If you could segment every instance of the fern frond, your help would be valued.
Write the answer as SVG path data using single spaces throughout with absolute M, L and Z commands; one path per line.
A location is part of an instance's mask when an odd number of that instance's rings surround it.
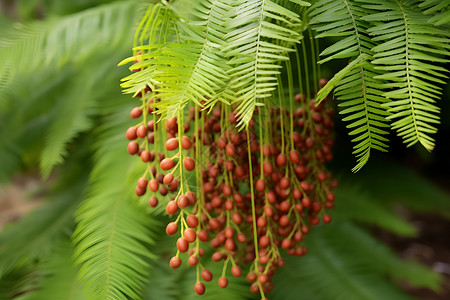
M 39 288 L 32 289 L 23 294 L 25 295 L 16 298 L 19 300 L 40 300 L 53 299 L 76 300 L 87 300 L 89 299 L 88 295 L 84 293 L 83 288 L 77 277 L 77 270 L 73 265 L 72 257 L 73 251 L 69 236 L 66 241 L 58 245 L 59 249 L 57 249 L 53 255 L 47 258 L 44 262 L 39 265 L 39 268 L 43 274 L 42 278 L 40 278 Z
M 334 212 L 333 219 L 338 221 L 343 220 L 347 220 L 354 221 L 365 224 L 374 225 L 400 236 L 413 237 L 417 235 L 417 229 L 393 211 L 391 205 L 384 203 L 380 203 L 379 199 L 388 195 L 382 196 L 374 192 L 367 192 L 362 188 L 366 185 L 345 182 L 343 179 L 342 182 L 335 193 L 337 198 L 340 199 L 339 209 Z
M 57 19 L 52 19 L 26 24 L 16 24 L 14 28 L 3 32 L 0 42 L 0 65 L 8 67 L 0 69 L 0 94 L 8 89 L 11 83 L 20 76 L 31 73 L 46 66 L 61 66 L 69 60 L 82 60 L 94 52 L 106 48 L 110 49 L 122 44 L 127 38 L 138 14 L 139 1 L 128 0 L 103 5 Z
M 181 299 L 186 300 L 194 300 L 198 299 L 198 295 L 194 290 L 194 285 L 196 281 L 195 272 L 190 266 L 183 265 L 180 269 L 175 272 L 169 266 L 168 261 L 156 261 L 152 268 L 152 274 L 151 279 L 148 285 L 148 289 L 143 299 L 148 300 L 156 299 L 173 300 Z M 249 287 L 244 277 L 238 278 L 228 275 L 229 283 L 228 288 L 224 289 L 219 287 L 216 280 L 205 283 L 206 291 L 202 297 L 208 300 L 221 299 L 254 299 L 249 291 Z M 204 264 L 204 267 L 210 270 L 215 276 L 221 274 L 223 265 L 215 263 L 210 260 Z M 168 251 L 173 251 L 172 246 Z M 175 285 L 179 288 L 174 289 Z M 228 269 L 227 275 L 230 274 Z
M 58 99 L 59 100 L 53 108 L 51 114 L 53 118 L 49 128 L 47 129 L 45 137 L 45 145 L 42 151 L 40 161 L 40 166 L 43 178 L 47 178 L 50 174 L 54 166 L 63 162 L 65 157 L 69 153 L 65 146 L 76 137 L 81 132 L 88 130 L 94 125 L 90 118 L 95 110 L 96 101 L 96 93 L 94 83 L 99 81 L 94 81 L 86 82 L 85 78 L 95 79 L 91 72 L 94 70 L 90 69 L 83 76 L 77 77 L 74 81 L 74 86 L 69 87 L 65 92 L 66 97 Z M 80 91 L 79 86 L 86 87 Z M 107 71 L 107 69 L 100 69 L 103 71 Z
M 36 279 L 41 277 L 42 273 L 39 269 L 37 269 L 33 266 L 27 266 L 29 265 L 15 268 L 2 277 L 0 281 L 0 299 L 5 300 L 23 300 L 21 296 L 28 291 L 38 289 L 40 286 L 40 282 Z
M 144 283 L 148 275 L 149 261 L 152 255 L 147 247 L 153 244 L 160 228 L 160 224 L 153 218 L 149 217 L 132 196 L 134 185 L 129 178 L 134 169 L 133 158 L 124 159 L 123 154 L 125 145 L 122 130 L 126 125 L 123 120 L 124 105 L 115 108 L 97 131 L 98 136 L 95 156 L 96 166 L 91 175 L 91 186 L 88 197 L 84 200 L 76 215 L 77 226 L 73 235 L 73 241 L 76 246 L 74 255 L 76 263 L 80 266 L 80 275 L 88 288 L 90 296 L 96 299 L 137 299 L 141 296 Z
M 275 277 L 274 283 L 277 287 L 272 293 L 272 299 L 293 299 L 302 298 L 314 300 L 331 299 L 365 300 L 374 299 L 412 299 L 386 278 L 383 274 L 393 276 L 397 279 L 405 279 L 418 286 L 425 286 L 434 288 L 438 286 L 439 278 L 437 274 L 426 268 L 410 262 L 405 262 L 401 260 L 383 244 L 373 238 L 366 232 L 351 223 L 336 223 L 331 226 L 323 226 L 315 228 L 314 233 L 305 240 L 305 245 L 309 248 L 308 254 L 299 259 L 294 257 L 286 257 L 286 263 L 291 268 L 280 268 Z M 358 253 L 365 253 L 359 256 Z
M 266 0 L 254 0 L 248 1 L 238 0 L 230 12 L 231 19 L 225 24 L 229 31 L 225 36 L 227 44 L 224 51 L 230 59 L 229 64 L 233 67 L 229 72 L 231 77 L 230 86 L 235 92 L 235 98 L 234 102 L 238 105 L 236 110 L 239 118 L 238 127 L 242 128 L 247 126 L 252 116 L 256 106 L 264 105 L 265 100 L 272 96 L 272 92 L 278 87 L 277 75 L 281 72 L 281 61 L 289 60 L 288 52 L 294 51 L 292 46 L 300 41 L 302 24 L 298 14 L 286 8 L 274 1 Z
M 383 0 L 378 3 L 365 6 L 378 12 L 364 18 L 376 25 L 368 30 L 374 41 L 381 43 L 372 49 L 375 51 L 373 63 L 376 69 L 384 71 L 384 73 L 376 77 L 389 82 L 380 86 L 386 89 L 384 96 L 392 100 L 383 105 L 393 114 L 387 118 L 394 121 L 391 126 L 409 147 L 419 142 L 430 152 L 435 146 L 434 140 L 431 135 L 437 132 L 436 125 L 440 123 L 439 118 L 440 108 L 435 104 L 440 98 L 442 88 L 436 85 L 445 83 L 448 71 L 440 64 L 450 62 L 447 57 L 450 46 L 450 34 L 427 23 L 427 17 L 415 9 L 417 1 L 389 1 Z M 367 3 L 372 3 L 371 1 L 363 0 Z
M 355 185 L 364 186 L 367 193 L 377 198 L 377 202 L 384 206 L 390 206 L 394 203 L 399 203 L 409 209 L 420 212 L 435 213 L 450 219 L 450 194 L 436 186 L 435 183 L 429 181 L 419 174 L 410 170 L 410 169 L 400 165 L 394 161 L 383 159 L 375 159 L 374 164 L 369 167 L 367 171 L 359 175 L 354 181 Z M 395 180 L 395 185 L 391 184 Z
M 206 101 L 206 105 L 211 106 L 221 99 L 217 98 L 217 93 L 224 89 L 228 80 L 227 68 L 227 62 L 221 50 L 224 46 L 225 29 L 223 25 L 225 14 L 229 8 L 227 1 L 219 0 L 203 0 L 198 2 L 194 9 L 193 13 L 199 20 L 178 23 L 180 43 L 171 44 L 161 50 L 161 54 L 168 63 L 161 64 L 154 77 L 161 84 L 157 90 L 162 101 L 154 105 L 164 117 L 175 117 L 184 107 L 190 100 L 200 105 L 200 100 Z
M 442 25 L 446 25 L 450 23 L 450 0 L 425 0 L 418 6 L 426 9 L 423 13 L 431 16 L 428 22 L 437 26 Z
M 56 242 L 68 237 L 73 221 L 73 214 L 79 204 L 78 200 L 84 190 L 87 179 L 86 170 L 75 170 L 72 166 L 67 169 L 71 173 L 69 177 L 70 183 L 69 187 L 65 186 L 63 191 L 58 191 L 55 195 L 56 201 L 48 204 L 34 211 L 17 222 L 4 229 L 0 235 L 0 278 L 15 266 L 19 266 L 28 263 L 45 258 L 52 253 L 54 247 Z
M 367 163 L 372 150 L 386 152 L 388 147 L 386 138 L 388 125 L 386 118 L 388 114 L 381 105 L 387 102 L 386 98 L 381 97 L 379 89 L 381 80 L 376 79 L 377 72 L 370 63 L 373 53 L 371 49 L 374 45 L 367 34 L 368 23 L 362 20 L 367 12 L 361 9 L 356 2 L 344 0 L 321 0 L 312 6 L 309 11 L 311 27 L 318 32 L 317 38 L 328 37 L 340 37 L 340 40 L 323 50 L 320 55 L 325 57 L 318 63 L 324 63 L 331 60 L 345 58 L 354 60 L 362 60 L 362 56 L 366 57 L 365 62 L 360 63 L 358 67 L 348 68 L 345 74 L 338 74 L 322 89 L 329 92 L 332 86 L 336 86 L 335 97 L 341 102 L 338 106 L 343 108 L 339 113 L 347 116 L 342 120 L 351 122 L 347 127 L 352 130 L 348 134 L 353 137 L 352 142 L 355 142 L 353 154 L 357 157 L 357 165 L 352 169 L 353 173 L 359 170 Z M 327 92 L 319 92 L 320 100 L 326 97 Z

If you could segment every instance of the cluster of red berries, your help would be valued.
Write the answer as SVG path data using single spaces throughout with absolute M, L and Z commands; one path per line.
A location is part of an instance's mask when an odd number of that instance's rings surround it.
M 321 222 L 328 223 L 332 220 L 325 210 L 333 207 L 335 198 L 332 189 L 338 185 L 324 164 L 333 158 L 331 150 L 333 143 L 331 132 L 334 125 L 331 119 L 333 112 L 322 104 L 316 107 L 314 100 L 299 94 L 284 107 L 258 107 L 246 130 L 238 131 L 235 126 L 238 116 L 231 106 L 219 102 L 210 114 L 196 105 L 172 118 L 160 120 L 157 110 L 160 99 L 148 87 L 141 92 L 142 105 L 133 109 L 129 115 L 133 118 L 141 118 L 140 122 L 127 130 L 128 152 L 133 155 L 138 155 L 147 166 L 145 173 L 137 182 L 136 193 L 140 197 L 150 190 L 149 205 L 155 207 L 159 200 L 165 199 L 166 211 L 174 219 L 165 227 L 168 235 L 180 234 L 176 243 L 177 253 L 170 260 L 170 266 L 175 269 L 182 264 L 182 253 L 187 253 L 187 263 L 197 269 L 197 281 L 194 287 L 196 292 L 201 295 L 206 291 L 202 281 L 212 281 L 213 274 L 201 264 L 201 258 L 205 253 L 206 242 L 215 250 L 210 259 L 217 262 L 223 262 L 223 271 L 217 282 L 224 289 L 228 284 L 227 273 L 229 268 L 233 276 L 242 276 L 242 266 L 250 265 L 246 277 L 251 284 L 250 289 L 252 293 L 260 293 L 262 300 L 273 289 L 272 276 L 284 263 L 280 250 L 285 249 L 288 255 L 302 256 L 308 252 L 303 242 L 311 227 Z

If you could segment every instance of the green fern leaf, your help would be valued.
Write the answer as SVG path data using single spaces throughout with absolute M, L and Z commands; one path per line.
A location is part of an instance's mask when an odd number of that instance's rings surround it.
M 169 63 L 159 65 L 154 78 L 161 83 L 157 91 L 162 101 L 154 105 L 163 116 L 168 118 L 176 116 L 185 106 L 190 101 L 200 105 L 200 100 L 206 101 L 206 106 L 212 106 L 221 99 L 216 95 L 225 88 L 228 80 L 227 67 L 227 62 L 221 50 L 224 46 L 225 29 L 223 26 L 224 14 L 229 8 L 226 1 L 220 0 L 202 0 L 195 5 L 193 13 L 198 19 L 194 21 L 180 23 L 176 26 L 180 29 L 180 43 L 171 44 L 161 50 L 161 54 Z
M 237 109 L 239 119 L 238 126 L 242 128 L 248 125 L 256 106 L 264 105 L 265 101 L 271 97 L 273 92 L 278 86 L 277 76 L 281 71 L 280 61 L 289 60 L 288 52 L 294 51 L 293 46 L 300 41 L 302 24 L 298 14 L 270 0 L 257 0 L 247 1 L 241 0 L 236 2 L 230 13 L 231 18 L 226 24 L 228 31 L 225 37 L 227 44 L 224 51 L 230 59 L 229 64 L 233 67 L 229 72 L 231 78 L 230 85 L 232 89 L 236 91 L 234 103 L 238 104 Z
M 97 163 L 91 175 L 91 188 L 88 196 L 83 202 L 76 215 L 77 224 L 73 237 L 76 248 L 74 255 L 76 263 L 80 266 L 80 275 L 88 288 L 90 296 L 96 299 L 137 299 L 141 296 L 144 283 L 148 275 L 149 267 L 149 261 L 152 255 L 147 247 L 153 244 L 160 229 L 160 223 L 153 218 L 149 217 L 133 196 L 135 181 L 132 175 L 136 172 L 133 158 L 124 159 L 126 145 L 122 130 L 128 125 L 123 121 L 123 112 L 125 107 L 120 105 L 112 110 L 103 124 L 96 133 L 100 134 L 96 144 L 96 154 L 94 158 Z
M 173 300 L 181 299 L 186 300 L 195 300 L 199 297 L 194 290 L 194 286 L 196 282 L 196 272 L 189 266 L 184 265 L 175 271 L 171 269 L 167 261 L 160 261 L 155 262 L 152 266 L 152 274 L 151 279 L 148 285 L 148 289 L 143 299 L 146 300 L 158 299 Z M 227 276 L 229 280 L 228 288 L 224 289 L 220 288 L 215 280 L 205 283 L 206 291 L 202 297 L 208 300 L 221 299 L 254 299 L 249 291 L 249 287 L 244 277 L 238 278 L 234 278 L 228 271 Z M 214 262 L 210 260 L 203 264 L 204 268 L 209 269 L 215 276 L 221 274 L 223 265 Z M 176 241 L 172 241 L 167 249 L 169 251 L 173 251 L 173 245 Z M 179 288 L 174 289 L 175 285 Z
M 8 67 L 0 69 L 0 94 L 8 90 L 14 79 L 47 66 L 61 66 L 71 60 L 82 60 L 94 52 L 106 47 L 110 49 L 118 46 L 126 40 L 134 21 L 139 13 L 140 1 L 128 0 L 103 5 L 57 19 L 52 18 L 43 21 L 26 24 L 16 24 L 14 28 L 5 31 L 0 39 L 0 65 Z
M 423 14 L 431 15 L 428 22 L 437 26 L 442 25 L 446 25 L 450 23 L 450 0 L 425 0 L 418 6 L 426 9 Z
M 70 174 L 60 184 L 65 186 L 63 191 L 54 191 L 56 200 L 36 210 L 16 223 L 11 225 L 3 230 L 0 235 L 0 278 L 14 267 L 40 260 L 51 254 L 56 242 L 67 237 L 73 223 L 73 214 L 79 204 L 78 200 L 83 192 L 87 179 L 86 170 L 77 170 L 78 166 L 70 166 L 66 169 Z M 82 165 L 79 169 L 83 169 Z
M 351 130 L 349 134 L 355 144 L 353 153 L 357 159 L 357 165 L 351 170 L 355 172 L 361 169 L 368 161 L 372 150 L 386 152 L 388 147 L 386 135 L 388 135 L 387 112 L 381 105 L 389 101 L 380 96 L 379 89 L 381 82 L 375 78 L 378 74 L 370 62 L 373 54 L 371 49 L 374 45 L 366 33 L 369 24 L 361 19 L 368 13 L 361 9 L 356 2 L 344 0 L 321 0 L 312 6 L 309 11 L 311 27 L 318 32 L 317 38 L 328 37 L 340 37 L 341 39 L 324 50 L 320 55 L 325 57 L 318 63 L 324 63 L 331 60 L 344 58 L 351 59 L 349 66 L 335 76 L 319 93 L 319 100 L 324 99 L 334 86 L 336 86 L 335 93 L 337 100 L 341 102 L 338 106 L 342 108 L 339 114 L 348 115 L 342 120 L 351 122 L 347 127 Z M 356 60 L 358 67 L 354 67 Z
M 95 111 L 96 101 L 98 94 L 96 91 L 94 81 L 86 82 L 85 78 L 94 79 L 98 79 L 100 76 L 104 78 L 104 72 L 108 70 L 104 68 L 95 69 L 95 71 L 89 68 L 87 72 L 74 80 L 74 85 L 67 88 L 65 92 L 66 97 L 57 99 L 59 100 L 53 108 L 51 114 L 53 118 L 49 128 L 47 130 L 45 138 L 45 145 L 41 154 L 40 165 L 43 177 L 47 178 L 50 174 L 54 166 L 63 162 L 65 157 L 68 153 L 66 145 L 75 138 L 78 134 L 91 128 L 93 124 L 90 118 Z M 79 86 L 83 86 L 86 88 L 79 91 Z
M 87 300 L 89 299 L 88 295 L 83 292 L 83 287 L 77 278 L 77 270 L 73 265 L 72 257 L 73 249 L 69 236 L 66 241 L 60 245 L 53 255 L 48 258 L 38 266 L 43 276 L 40 279 L 39 288 L 35 288 L 28 291 L 16 299 L 20 300 L 40 300 L 53 299 L 76 300 Z
M 29 265 L 15 268 L 2 277 L 0 281 L 0 299 L 5 300 L 9 300 L 13 299 L 22 300 L 18 295 L 22 295 L 28 291 L 37 289 L 40 287 L 40 283 L 37 279 L 42 275 L 42 271 L 38 270 L 33 266 L 27 266 Z
M 448 71 L 441 64 L 450 61 L 447 57 L 450 40 L 448 32 L 440 30 L 427 23 L 427 17 L 415 8 L 418 1 L 387 1 L 383 0 L 375 5 L 365 5 L 379 12 L 363 18 L 377 25 L 368 30 L 374 41 L 381 43 L 372 49 L 375 51 L 373 63 L 376 69 L 386 71 L 376 77 L 389 82 L 381 86 L 386 89 L 384 96 L 392 100 L 384 104 L 392 114 L 387 118 L 394 121 L 391 126 L 403 140 L 408 147 L 418 143 L 422 144 L 430 152 L 435 146 L 434 140 L 431 135 L 437 131 L 436 125 L 440 123 L 438 114 L 440 110 L 435 104 L 442 94 L 440 87 L 435 85 L 445 83 Z M 367 3 L 373 2 L 363 0 Z
M 301 258 L 286 257 L 286 264 L 291 268 L 280 268 L 275 277 L 274 283 L 277 287 L 272 293 L 271 298 L 278 299 L 293 299 L 302 298 L 314 300 L 337 299 L 361 300 L 370 299 L 412 299 L 391 282 L 386 279 L 382 274 L 391 275 L 398 279 L 401 278 L 419 286 L 424 286 L 437 288 L 440 276 L 426 268 L 409 262 L 402 261 L 384 245 L 371 237 L 368 233 L 362 230 L 352 223 L 341 223 L 337 222 L 330 226 L 323 226 L 315 228 L 313 234 L 306 239 L 305 243 L 309 250 L 307 255 Z
M 382 196 L 374 192 L 366 192 L 363 188 L 365 185 L 352 182 L 352 184 L 346 183 L 343 179 L 342 182 L 335 193 L 337 198 L 340 199 L 339 210 L 336 210 L 333 216 L 333 219 L 338 221 L 343 220 L 348 220 L 355 221 L 360 223 L 374 225 L 400 236 L 413 237 L 417 235 L 417 229 L 408 222 L 395 214 L 390 206 L 380 202 L 379 200 Z
M 394 161 L 384 158 L 379 160 L 375 159 L 374 164 L 363 173 L 354 179 L 356 185 L 364 186 L 365 191 L 372 196 L 377 198 L 377 202 L 384 206 L 390 206 L 396 203 L 400 203 L 407 208 L 415 211 L 431 213 L 436 213 L 450 219 L 450 197 L 449 193 L 437 187 L 434 183 L 427 180 L 421 175 L 411 171 L 410 169 L 400 165 Z M 391 184 L 395 180 L 395 185 Z

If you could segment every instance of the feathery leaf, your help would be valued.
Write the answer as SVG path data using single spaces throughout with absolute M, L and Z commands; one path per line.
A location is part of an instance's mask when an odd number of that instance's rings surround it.
M 252 116 L 256 106 L 264 105 L 265 100 L 271 97 L 278 84 L 277 77 L 280 73 L 281 67 L 280 62 L 289 59 L 288 53 L 294 51 L 293 46 L 300 41 L 302 24 L 298 14 L 273 1 L 267 0 L 253 0 L 249 1 L 239 0 L 230 11 L 230 19 L 225 23 L 228 31 L 225 37 L 227 44 L 224 51 L 230 59 L 229 64 L 233 67 L 229 72 L 231 77 L 230 86 L 235 92 L 235 100 L 232 102 L 238 104 L 237 110 L 239 120 L 238 125 L 241 129 L 247 126 Z
M 91 175 L 91 185 L 88 197 L 83 202 L 76 215 L 77 226 L 72 238 L 77 247 L 74 254 L 76 262 L 80 267 L 80 275 L 85 283 L 91 296 L 97 299 L 136 299 L 141 296 L 144 283 L 148 275 L 149 261 L 152 255 L 148 248 L 155 240 L 156 231 L 160 229 L 159 224 L 155 219 L 148 216 L 138 203 L 133 196 L 133 184 L 129 178 L 135 170 L 132 157 L 124 158 L 126 145 L 123 135 L 122 130 L 126 125 L 123 120 L 124 105 L 117 107 L 110 113 L 102 126 L 97 130 L 98 137 L 96 145 L 97 150 L 95 158 L 96 166 Z
M 27 74 L 47 66 L 61 66 L 68 61 L 73 59 L 82 60 L 93 52 L 106 47 L 110 49 L 120 45 L 126 40 L 138 12 L 139 1 L 127 0 L 103 5 L 57 19 L 52 18 L 42 21 L 25 24 L 16 24 L 12 30 L 6 30 L 0 39 L 0 65 L 8 67 L 0 69 L 0 93 L 8 89 L 14 78 Z
M 438 114 L 440 110 L 435 104 L 442 94 L 441 89 L 435 84 L 443 84 L 448 72 L 440 63 L 450 62 L 448 58 L 448 49 L 450 45 L 450 34 L 431 25 L 426 23 L 427 17 L 415 8 L 417 0 L 395 1 L 380 0 L 376 5 L 367 0 L 362 1 L 370 4 L 363 6 L 378 11 L 363 18 L 377 25 L 367 30 L 379 44 L 372 49 L 375 51 L 373 63 L 375 68 L 386 72 L 376 77 L 389 82 L 380 86 L 386 90 L 384 96 L 392 100 L 383 105 L 393 114 L 387 118 L 394 121 L 391 126 L 409 147 L 419 142 L 430 152 L 435 146 L 434 139 L 430 136 L 437 131 L 436 124 L 440 123 Z
M 325 98 L 332 87 L 336 86 L 335 95 L 338 101 L 342 101 L 338 106 L 343 108 L 340 113 L 348 116 L 342 119 L 351 123 L 346 127 L 350 129 L 349 135 L 353 137 L 352 142 L 355 142 L 353 154 L 357 157 L 357 165 L 351 170 L 355 172 L 361 169 L 368 162 L 372 149 L 386 152 L 388 147 L 386 136 L 389 132 L 385 130 L 389 126 L 385 117 L 389 114 L 380 106 L 388 100 L 380 96 L 379 88 L 381 81 L 375 78 L 377 72 L 370 63 L 373 53 L 371 49 L 374 45 L 367 35 L 368 23 L 362 19 L 370 10 L 362 10 L 357 2 L 336 0 L 320 0 L 309 9 L 310 23 L 313 29 L 319 32 L 317 38 L 328 37 L 340 37 L 338 41 L 322 51 L 321 56 L 326 56 L 318 63 L 324 63 L 331 60 L 345 58 L 353 60 L 348 67 L 344 69 L 345 73 L 338 73 L 319 93 L 321 99 Z M 360 61 L 364 56 L 365 62 L 354 68 L 355 61 Z
M 67 169 L 69 175 L 64 177 L 64 180 L 59 183 L 64 189 L 54 191 L 56 200 L 34 211 L 17 222 L 4 229 L 0 235 L 0 277 L 10 270 L 15 266 L 24 264 L 47 257 L 53 250 L 57 241 L 69 236 L 71 227 L 73 224 L 73 214 L 78 204 L 87 180 L 86 171 L 81 165 L 78 171 L 78 166 L 71 165 Z M 70 181 L 70 187 L 66 186 Z

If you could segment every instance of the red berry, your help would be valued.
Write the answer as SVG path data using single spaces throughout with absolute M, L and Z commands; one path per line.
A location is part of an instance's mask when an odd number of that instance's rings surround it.
M 135 127 L 131 127 L 127 129 L 126 134 L 126 138 L 129 140 L 133 140 L 137 138 L 136 129 Z
M 236 265 L 237 266 L 233 266 L 231 269 L 231 272 L 233 276 L 238 277 L 240 277 L 242 275 L 242 271 L 240 267 Z
M 277 156 L 276 161 L 277 166 L 281 167 L 282 166 L 286 165 L 287 161 L 286 155 L 281 153 Z
M 213 276 L 213 275 L 210 270 L 206 269 L 205 268 L 202 272 L 201 270 L 201 275 L 204 280 L 208 282 L 212 280 Z
M 195 291 L 198 295 L 203 295 L 205 292 L 205 285 L 201 282 L 197 282 L 199 283 L 196 283 L 194 287 Z
M 191 171 L 193 171 L 195 167 L 195 163 L 193 159 L 190 157 L 185 157 L 183 161 L 183 164 L 186 170 Z
M 143 125 L 141 125 L 137 127 L 136 132 L 137 136 L 141 138 L 145 138 L 147 135 L 147 127 Z
M 257 277 L 254 271 L 250 271 L 252 272 L 249 272 L 246 276 L 247 281 L 251 282 L 255 281 Z
M 266 187 L 266 184 L 264 180 L 262 179 L 258 179 L 256 182 L 255 187 L 256 185 L 256 190 L 260 192 L 264 191 Z
M 309 197 L 305 197 L 301 200 L 303 207 L 310 207 L 311 203 L 311 199 Z
M 187 197 L 183 195 L 180 195 L 178 199 L 177 200 L 177 204 L 180 209 L 184 209 L 185 208 L 189 205 L 189 201 Z
M 267 225 L 267 220 L 264 216 L 260 216 L 259 218 L 258 216 L 257 223 L 257 227 L 262 228 L 266 227 Z
M 131 142 L 129 142 L 127 148 L 128 153 L 131 155 L 137 154 L 139 151 L 139 146 L 137 142 L 133 141 Z
M 189 150 L 190 149 L 192 145 L 192 141 L 187 136 L 183 136 L 182 139 L 182 148 L 186 150 Z
M 225 277 L 220 277 L 218 281 L 219 286 L 222 288 L 226 288 L 228 284 L 228 279 Z
M 225 244 L 225 248 L 230 251 L 232 251 L 236 250 L 236 244 L 232 238 L 228 238 L 227 240 L 226 238 Z
M 207 242 L 209 239 L 209 235 L 206 230 L 200 230 L 197 234 L 198 237 L 200 241 Z
M 271 162 L 267 161 L 263 162 L 263 170 L 265 175 L 269 175 L 272 174 L 273 170 L 273 166 Z
M 286 238 L 282 241 L 281 245 L 283 249 L 288 249 L 292 247 L 292 240 L 291 240 L 287 238 Z
M 241 232 L 242 233 L 238 233 L 237 236 L 237 241 L 240 243 L 245 243 L 247 239 L 246 238 L 245 234 Z
M 163 179 L 163 183 L 167 185 L 168 185 L 173 182 L 174 177 L 172 173 L 168 173 L 170 174 L 165 175 Z
M 300 154 L 295 150 L 291 150 L 289 153 L 289 157 L 292 163 L 297 164 L 300 160 Z
M 177 257 L 176 258 L 175 256 L 170 259 L 170 263 L 169 263 L 171 268 L 175 269 L 179 267 L 180 267 L 181 263 L 181 259 Z
M 166 210 L 169 215 L 171 215 L 175 214 L 178 210 L 178 206 L 175 201 L 171 200 L 172 201 L 169 201 L 166 207 Z
M 273 207 L 271 205 L 267 204 L 266 206 L 265 204 L 264 211 L 265 215 L 270 218 L 271 217 L 273 216 L 274 212 Z
M 188 250 L 189 246 L 188 241 L 187 242 L 186 238 L 180 237 L 177 241 L 177 247 L 179 251 L 184 253 L 185 252 Z
M 149 205 L 152 207 L 156 207 L 158 203 L 158 199 L 154 196 L 153 196 L 151 197 L 150 197 L 149 201 Z
M 172 235 L 176 233 L 178 230 L 178 225 L 174 222 L 170 222 L 166 227 L 166 232 L 168 235 Z
M 226 227 L 224 231 L 224 234 L 226 238 L 232 238 L 234 235 L 234 229 L 231 227 Z
M 259 245 L 263 248 L 265 248 L 270 244 L 270 240 L 269 237 L 268 237 L 264 235 L 265 236 L 260 237 L 259 241 Z
M 170 118 L 166 120 L 166 130 L 169 131 L 176 131 L 177 129 L 177 118 L 175 117 L 171 118 Z
M 235 148 L 234 144 L 227 144 L 225 150 L 226 154 L 231 157 L 233 157 L 234 156 L 236 151 Z
M 146 162 L 152 161 L 151 160 L 151 155 L 149 151 L 145 150 L 143 150 L 140 156 L 142 161 L 145 163 Z
M 148 185 L 150 189 L 152 192 L 156 192 L 157 191 L 159 186 L 159 182 L 155 179 L 152 179 L 150 180 Z
M 130 117 L 133 118 L 139 118 L 142 114 L 142 109 L 140 107 L 136 107 L 132 109 L 130 113 Z
M 289 187 L 290 183 L 290 182 L 289 178 L 285 177 L 282 177 L 280 180 L 279 184 L 282 189 L 287 189 Z
M 194 242 L 196 239 L 196 235 L 195 231 L 191 228 L 187 228 L 184 232 L 184 236 L 187 242 L 190 243 Z
M 316 216 L 314 216 L 310 218 L 309 221 L 310 225 L 314 226 L 319 224 L 320 222 L 320 218 Z
M 269 281 L 269 277 L 268 275 L 263 273 L 264 274 L 260 274 L 258 278 L 259 282 L 262 284 L 264 284 L 268 282 Z
M 179 145 L 179 142 L 177 138 L 170 138 L 166 141 L 165 146 L 165 148 L 170 151 L 177 149 Z
M 322 218 L 323 222 L 327 224 L 331 222 L 331 216 L 328 214 L 324 214 Z
M 187 217 L 186 220 L 188 224 L 191 228 L 194 228 L 198 226 L 198 218 L 196 216 L 192 215 L 191 215 Z
M 162 170 L 168 170 L 172 169 L 175 165 L 175 163 L 172 159 L 168 158 L 164 158 L 160 163 L 160 166 Z
M 333 192 L 329 192 L 329 194 L 328 192 L 326 196 L 327 200 L 327 201 L 332 202 L 335 200 L 335 194 Z
M 188 259 L 188 263 L 190 266 L 194 266 L 197 265 L 197 264 L 199 260 L 197 256 L 190 256 Z

